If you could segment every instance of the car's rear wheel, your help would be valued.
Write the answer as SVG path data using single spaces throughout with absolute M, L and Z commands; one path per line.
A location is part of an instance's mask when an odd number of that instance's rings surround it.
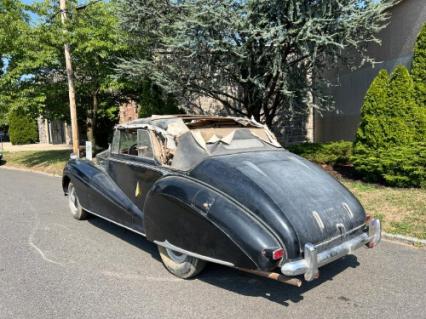
M 167 270 L 174 275 L 180 278 L 184 279 L 188 279 L 194 277 L 200 273 L 204 269 L 206 262 L 200 259 L 184 254 L 175 251 L 161 246 L 158 246 L 159 253 L 163 263 Z
M 68 186 L 68 198 L 70 210 L 74 218 L 78 220 L 83 220 L 87 218 L 88 216 L 87 212 L 83 210 L 83 209 L 80 204 L 75 187 L 71 181 Z

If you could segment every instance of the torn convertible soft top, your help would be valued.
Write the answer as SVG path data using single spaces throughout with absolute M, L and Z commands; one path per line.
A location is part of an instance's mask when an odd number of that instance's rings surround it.
M 281 147 L 274 135 L 267 126 L 263 125 L 252 119 L 233 117 L 203 116 L 185 115 L 169 115 L 157 116 L 155 115 L 148 118 L 143 118 L 124 124 L 117 125 L 116 129 L 147 129 L 155 133 L 159 138 L 158 144 L 163 148 L 159 150 L 160 155 L 156 156 L 157 159 L 161 157 L 161 164 L 168 165 L 175 169 L 187 171 L 193 168 L 205 158 L 210 156 L 236 153 L 241 152 L 264 150 L 273 150 Z

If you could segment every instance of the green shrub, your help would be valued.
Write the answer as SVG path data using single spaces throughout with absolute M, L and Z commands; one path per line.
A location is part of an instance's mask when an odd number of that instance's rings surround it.
M 12 112 L 9 116 L 9 136 L 11 143 L 15 145 L 24 144 L 35 143 L 38 139 L 38 134 L 36 121 L 21 113 L 16 112 Z
M 415 142 L 405 145 L 397 146 L 375 150 L 365 148 L 357 152 L 351 159 L 355 168 L 363 177 L 366 181 L 383 183 L 390 186 L 403 187 L 426 187 L 426 143 Z
M 339 142 L 319 143 L 306 143 L 289 146 L 287 149 L 290 151 L 318 164 L 327 164 L 331 165 L 342 164 L 348 164 L 350 160 L 352 153 L 352 142 L 348 141 L 337 141 Z

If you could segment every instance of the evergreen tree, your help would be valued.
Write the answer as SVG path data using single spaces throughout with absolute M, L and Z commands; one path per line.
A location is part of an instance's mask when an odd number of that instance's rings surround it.
M 415 95 L 416 101 L 418 106 L 422 107 L 426 107 L 426 24 L 424 24 L 417 38 L 415 46 L 411 71 L 413 79 L 415 90 Z
M 411 74 L 413 79 L 415 92 L 415 97 L 417 105 L 416 113 L 417 125 L 417 134 L 416 139 L 421 142 L 426 142 L 426 24 L 424 24 L 417 38 L 414 51 Z
M 388 106 L 387 111 L 383 120 L 384 121 L 385 139 L 383 147 L 393 145 L 405 145 L 416 140 L 416 104 L 414 98 L 414 85 L 411 77 L 406 67 L 402 65 L 398 65 L 393 71 L 390 78 L 388 89 Z
M 169 95 L 164 93 L 162 89 L 149 80 L 145 80 L 141 86 L 141 92 L 139 100 L 140 108 L 139 113 L 139 117 L 148 117 L 155 114 L 178 114 L 183 112 L 177 107 L 177 101 L 173 97 Z
M 383 145 L 386 138 L 385 133 L 383 120 L 385 119 L 386 113 L 389 106 L 388 101 L 388 90 L 389 74 L 385 69 L 381 69 L 372 82 L 365 96 L 361 111 L 361 124 L 357 131 L 355 144 L 355 148 L 358 152 L 363 148 L 377 149 Z
M 324 87 L 328 84 L 323 71 L 342 58 L 342 48 L 359 53 L 358 63 L 371 61 L 367 54 L 366 45 L 372 42 L 378 43 L 377 33 L 385 27 L 394 0 L 343 0 L 339 1 L 331 0 L 186 0 L 180 1 L 146 0 L 119 0 L 120 6 L 119 12 L 123 28 L 127 31 L 131 46 L 135 51 L 133 57 L 121 64 L 121 73 L 134 78 L 149 77 L 164 90 L 177 96 L 182 104 L 190 105 L 199 96 L 209 97 L 221 103 L 229 113 L 252 117 L 273 126 L 287 112 L 307 110 L 309 92 L 314 94 L 317 108 L 327 108 L 330 104 Z M 347 66 L 355 68 L 361 65 L 352 60 L 343 61 Z M 314 74 L 315 81 L 310 80 Z
M 9 114 L 9 135 L 11 143 L 15 145 L 35 143 L 38 139 L 38 134 L 36 121 L 26 114 L 21 111 L 15 110 Z
M 358 130 L 352 160 L 355 168 L 367 181 L 387 183 L 387 185 L 400 187 L 423 186 L 426 178 L 424 167 L 425 157 L 425 143 L 420 143 L 422 139 L 419 129 L 419 111 L 414 98 L 414 84 L 408 71 L 403 65 L 398 65 L 393 71 L 390 78 L 385 70 L 381 70 L 373 81 L 367 92 L 361 111 L 361 123 Z

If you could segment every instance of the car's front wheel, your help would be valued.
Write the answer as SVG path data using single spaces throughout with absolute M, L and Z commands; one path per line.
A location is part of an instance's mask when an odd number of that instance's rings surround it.
M 87 212 L 83 210 L 83 209 L 80 204 L 75 187 L 71 181 L 68 186 L 68 198 L 70 210 L 74 218 L 78 220 L 82 220 L 87 218 L 88 216 Z
M 174 275 L 180 278 L 184 279 L 188 279 L 194 277 L 200 273 L 204 269 L 206 262 L 197 258 L 184 254 L 175 251 L 161 246 L 158 246 L 159 253 L 163 263 L 168 271 Z

